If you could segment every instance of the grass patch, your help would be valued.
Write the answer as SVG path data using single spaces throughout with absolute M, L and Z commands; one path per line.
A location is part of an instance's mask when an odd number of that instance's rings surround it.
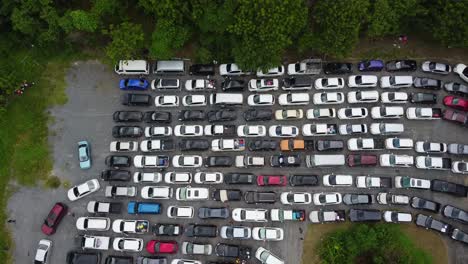
M 56 189 L 56 188 L 60 187 L 61 183 L 61 181 L 59 177 L 52 175 L 50 175 L 45 181 L 44 183 L 45 187 L 52 189 Z

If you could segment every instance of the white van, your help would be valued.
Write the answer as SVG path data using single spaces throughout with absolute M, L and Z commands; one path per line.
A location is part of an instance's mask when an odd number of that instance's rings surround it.
M 154 69 L 154 73 L 157 74 L 184 74 L 185 72 L 184 60 L 172 60 L 164 61 L 160 60 L 162 61 L 157 61 L 157 62 Z
M 335 166 L 340 166 L 345 165 L 345 156 L 343 155 L 307 155 L 306 158 L 306 163 L 307 167 L 311 168 L 312 167 Z
M 243 96 L 242 94 L 232 93 L 216 93 L 210 95 L 210 104 L 213 105 L 223 106 L 230 105 L 242 105 L 243 103 Z
M 150 71 L 150 64 L 145 60 L 122 60 L 116 65 L 115 66 L 115 72 L 120 75 L 148 75 Z

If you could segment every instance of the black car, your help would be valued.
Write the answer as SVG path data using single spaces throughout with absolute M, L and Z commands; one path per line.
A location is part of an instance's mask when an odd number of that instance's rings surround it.
M 254 181 L 255 175 L 248 173 L 229 173 L 224 175 L 224 183 L 229 184 L 252 184 Z
M 224 208 L 216 208 L 202 207 L 198 209 L 198 217 L 202 219 L 225 219 L 229 217 L 230 216 L 230 212 L 229 209 L 222 207 Z
M 244 80 L 240 79 L 236 79 L 226 78 L 222 83 L 222 85 L 221 86 L 223 91 L 230 92 L 230 91 L 237 92 L 242 91 L 244 90 L 246 86 L 246 82 Z
M 105 264 L 133 264 L 133 257 L 129 256 L 107 256 L 106 261 L 105 259 Z
M 276 150 L 278 146 L 278 142 L 274 140 L 254 140 L 256 141 L 251 141 L 248 145 L 249 150 L 252 151 L 272 151 Z
M 411 200 L 411 207 L 418 209 L 426 210 L 431 212 L 438 213 L 440 208 L 441 204 L 433 201 L 418 197 L 413 197 Z
M 131 137 L 141 137 L 143 134 L 143 129 L 139 126 L 114 126 L 112 130 L 112 134 L 114 138 Z
M 248 109 L 248 110 L 244 112 L 243 116 L 245 120 L 246 121 L 268 121 L 272 120 L 273 112 L 271 109 Z
M 152 226 L 152 231 L 154 235 L 159 236 L 177 236 L 182 234 L 183 229 L 181 225 L 175 224 L 160 224 L 162 223 Z
M 314 186 L 318 185 L 318 177 L 315 175 L 291 175 L 289 178 L 289 182 L 291 186 Z
M 131 175 L 130 171 L 126 170 L 122 170 L 116 169 L 118 170 L 105 170 L 101 172 L 101 179 L 105 181 L 130 181 L 131 179 Z
M 172 117 L 171 113 L 170 112 L 162 111 L 149 111 L 144 113 L 144 117 L 143 118 L 145 122 L 150 123 L 162 123 L 166 124 L 167 123 L 171 123 Z
M 122 95 L 121 99 L 121 103 L 124 105 L 133 106 L 149 106 L 151 103 L 151 96 L 146 94 L 141 94 L 130 93 Z
M 299 155 L 272 155 L 270 159 L 270 165 L 273 167 L 299 167 L 301 164 L 301 159 Z
M 393 61 L 388 61 L 386 64 L 386 70 L 390 72 L 403 71 L 415 71 L 417 68 L 417 62 L 414 60 L 391 60 Z
M 468 86 L 460 83 L 454 82 L 444 83 L 444 89 L 449 93 L 464 96 L 468 96 Z
M 208 156 L 205 161 L 205 166 L 208 167 L 230 167 L 232 166 L 234 162 L 231 156 Z
M 216 201 L 226 202 L 229 201 L 240 201 L 242 196 L 242 194 L 241 190 L 237 189 L 217 189 L 212 192 L 212 199 Z
M 205 112 L 201 110 L 183 110 L 181 111 L 180 111 L 178 116 L 178 120 L 183 121 L 204 121 L 205 119 Z
M 184 139 L 179 142 L 179 147 L 181 151 L 204 151 L 209 149 L 210 147 L 208 140 L 202 139 Z
M 344 144 L 342 140 L 318 140 L 316 143 L 316 149 L 319 151 L 339 151 L 343 150 L 344 146 Z
M 111 156 L 107 156 L 105 160 L 105 164 L 110 167 L 117 167 L 115 168 L 122 167 L 130 167 L 131 165 L 131 159 L 129 156 L 121 155 L 109 155 Z
M 256 191 L 248 191 L 244 193 L 244 201 L 248 204 L 267 203 L 271 204 L 275 203 L 277 199 L 276 194 L 275 192 L 271 191 L 258 192 Z
M 115 111 L 113 115 L 113 120 L 116 122 L 138 122 L 142 121 L 143 117 L 143 113 L 139 111 Z
M 468 244 L 468 234 L 464 232 L 457 228 L 455 228 L 451 233 L 450 237 L 455 240 L 458 241 L 463 242 Z
M 286 90 L 310 90 L 313 86 L 313 80 L 311 77 L 307 76 L 298 76 L 294 77 L 290 77 L 283 79 L 283 89 Z
M 67 253 L 67 257 L 66 258 L 67 264 L 100 264 L 101 254 L 96 252 L 87 252 L 71 251 Z
M 440 232 L 444 234 L 450 234 L 453 228 L 452 226 L 446 223 L 433 219 L 432 216 L 422 215 L 424 214 L 418 214 L 416 217 L 416 225 L 427 229 L 431 229 Z
M 413 83 L 414 87 L 417 88 L 421 88 L 434 90 L 438 90 L 442 89 L 443 85 L 443 82 L 440 80 L 431 78 L 421 77 L 415 77 Z
M 343 203 L 347 205 L 353 205 L 368 204 L 372 204 L 373 202 L 373 196 L 369 194 L 345 194 L 343 197 Z
M 190 224 L 186 227 L 185 234 L 188 237 L 216 237 L 218 233 L 218 230 L 216 225 L 204 225 Z
M 219 110 L 213 110 L 208 112 L 207 115 L 206 115 L 209 122 L 219 122 L 232 121 L 236 120 L 237 116 L 236 111 L 232 109 L 223 109 Z
M 465 224 L 468 224 L 468 212 L 465 211 L 461 209 L 450 205 L 446 205 L 442 210 L 442 214 L 446 217 L 459 221 Z
M 376 221 L 380 221 L 382 217 L 381 211 L 377 210 L 373 210 L 355 209 L 350 209 L 349 214 L 350 221 L 355 222 L 359 222 Z
M 412 93 L 410 96 L 410 100 L 412 103 L 431 104 L 436 104 L 437 102 L 437 95 L 432 93 Z
M 450 194 L 454 196 L 462 197 L 466 197 L 468 192 L 468 188 L 467 187 L 463 185 L 436 179 L 431 181 L 431 190 L 436 192 L 440 192 Z
M 189 67 L 189 74 L 192 75 L 207 76 L 216 74 L 215 73 L 215 68 L 214 64 L 194 64 Z
M 352 64 L 350 63 L 330 62 L 332 63 L 326 63 L 323 67 L 324 73 L 327 74 L 345 74 L 352 73 Z
M 234 245 L 226 244 L 222 243 L 218 243 L 215 248 L 215 252 L 218 257 L 238 258 L 240 259 L 247 260 L 251 258 L 251 249 L 250 247 Z

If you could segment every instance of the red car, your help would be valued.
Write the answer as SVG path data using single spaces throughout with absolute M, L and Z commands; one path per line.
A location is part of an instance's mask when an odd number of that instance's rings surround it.
M 58 226 L 61 221 L 66 214 L 67 212 L 67 207 L 65 204 L 61 203 L 56 203 L 52 208 L 49 213 L 47 217 L 44 221 L 41 228 L 42 232 L 46 235 L 51 235 L 55 233 Z
M 257 185 L 260 186 L 285 186 L 287 183 L 287 177 L 282 175 L 272 175 L 268 176 L 264 175 L 259 175 L 257 178 Z
M 466 113 L 458 112 L 451 109 L 446 109 L 443 113 L 443 119 L 450 121 L 452 121 L 460 124 L 465 125 L 468 123 L 468 114 Z
M 445 106 L 460 110 L 464 111 L 468 111 L 468 100 L 453 96 L 445 96 L 443 100 L 443 103 Z
M 361 166 L 373 166 L 377 165 L 377 156 L 375 155 L 368 155 L 356 154 L 352 154 L 347 156 L 347 162 L 348 166 L 352 167 Z
M 173 254 L 177 253 L 178 249 L 178 245 L 176 241 L 167 241 L 155 240 L 151 240 L 147 243 L 146 248 L 147 252 L 153 254 Z

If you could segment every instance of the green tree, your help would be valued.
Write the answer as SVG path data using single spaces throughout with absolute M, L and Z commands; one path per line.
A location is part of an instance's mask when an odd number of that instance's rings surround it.
M 293 39 L 295 39 L 302 30 L 306 24 L 308 11 L 304 1 L 300 0 L 239 0 L 237 8 L 235 12 L 235 23 L 228 27 L 228 31 L 233 34 L 236 40 L 232 52 L 237 63 L 244 69 L 252 69 L 273 67 L 281 64 L 281 59 L 285 49 L 292 44 Z
M 378 38 L 395 32 L 395 28 L 397 28 L 399 23 L 397 14 L 390 5 L 388 0 L 376 0 L 373 6 L 373 10 L 369 16 L 368 36 L 372 38 Z
M 436 39 L 445 45 L 456 47 L 468 47 L 468 24 L 466 20 L 466 15 L 468 12 L 468 1 L 450 1 L 438 0 L 430 13 L 434 15 L 435 20 L 432 24 L 432 33 L 435 39 Z
M 111 41 L 105 49 L 107 56 L 114 62 L 123 59 L 131 59 L 141 57 L 141 52 L 144 46 L 144 35 L 143 30 L 141 25 L 129 22 L 124 22 L 117 26 L 110 25 L 109 30 L 102 31 L 103 33 L 110 36 Z
M 174 24 L 172 20 L 163 18 L 157 21 L 156 27 L 152 35 L 152 39 L 150 49 L 150 57 L 157 59 L 168 59 L 174 56 L 175 51 L 183 47 L 183 46 L 190 36 L 190 30 L 188 27 Z
M 66 17 L 69 21 L 70 24 L 63 27 L 66 28 L 67 33 L 68 32 L 72 30 L 77 30 L 91 33 L 96 31 L 98 28 L 98 18 L 92 13 L 82 10 L 74 10 L 69 12 L 68 12 Z M 62 26 L 64 25 L 62 22 Z

